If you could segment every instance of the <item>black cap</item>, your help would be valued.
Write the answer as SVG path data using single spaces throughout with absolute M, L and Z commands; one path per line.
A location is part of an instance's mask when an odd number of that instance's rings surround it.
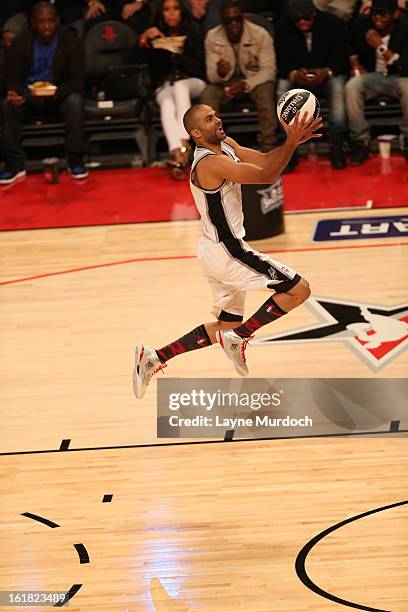
M 288 8 L 290 16 L 294 16 L 298 14 L 306 13 L 310 13 L 316 10 L 316 8 L 313 3 L 313 0 L 290 0 Z
M 398 4 L 397 0 L 373 0 L 371 8 L 371 11 L 376 10 L 386 10 L 391 12 L 397 9 L 398 9 Z

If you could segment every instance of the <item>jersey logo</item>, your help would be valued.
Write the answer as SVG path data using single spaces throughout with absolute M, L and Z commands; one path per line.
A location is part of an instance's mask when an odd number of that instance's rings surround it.
M 344 342 L 356 356 L 360 358 L 372 371 L 377 372 L 408 349 L 408 302 L 393 306 L 385 306 L 381 305 L 319 297 L 309 298 L 305 304 L 316 316 L 320 323 L 291 331 L 267 336 L 252 343 L 260 345 L 275 343 L 286 344 L 312 342 L 330 342 L 337 341 Z

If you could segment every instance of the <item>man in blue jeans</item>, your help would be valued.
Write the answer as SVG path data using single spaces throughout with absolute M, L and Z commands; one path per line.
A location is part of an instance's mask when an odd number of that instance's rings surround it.
M 28 30 L 16 37 L 6 53 L 6 79 L 7 91 L 3 106 L 3 129 L 6 170 L 0 174 L 0 184 L 9 184 L 25 176 L 25 157 L 22 142 L 22 125 L 25 119 L 32 117 L 38 112 L 42 115 L 59 113 L 63 116 L 66 124 L 66 145 L 69 169 L 73 179 L 83 179 L 88 175 L 83 160 L 85 147 L 83 90 L 85 81 L 84 53 L 82 43 L 73 31 L 60 27 L 58 17 L 54 6 L 47 2 L 38 2 L 34 8 L 32 18 L 32 30 Z M 56 87 L 55 95 L 47 97 L 37 97 L 30 94 L 29 86 L 38 81 L 52 82 Z
M 347 132 L 347 127 L 344 94 L 344 88 L 348 66 L 348 58 L 345 26 L 343 21 L 332 14 L 316 10 L 312 0 L 289 0 L 289 15 L 276 22 L 275 39 L 279 77 L 278 88 L 278 97 L 291 88 L 301 88 L 313 91 L 317 97 L 322 96 L 328 99 L 329 117 L 330 160 L 333 168 L 340 169 L 347 166 L 343 150 L 344 137 Z
M 373 0 L 369 16 L 360 16 L 354 23 L 351 29 L 351 53 L 350 60 L 353 77 L 346 85 L 346 104 L 351 135 L 352 157 L 352 164 L 360 165 L 368 158 L 370 150 L 370 127 L 365 118 L 364 109 L 365 101 L 381 96 L 388 96 L 399 99 L 403 113 L 400 129 L 403 135 L 405 158 L 408 162 L 408 27 L 400 21 L 397 0 Z

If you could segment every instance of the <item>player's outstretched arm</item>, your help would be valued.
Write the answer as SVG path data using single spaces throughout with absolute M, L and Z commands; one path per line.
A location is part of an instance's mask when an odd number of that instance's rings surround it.
M 243 163 L 238 164 L 226 156 L 209 157 L 207 167 L 213 178 L 217 178 L 220 182 L 225 179 L 242 184 L 272 183 L 283 171 L 298 145 L 312 138 L 319 138 L 323 134 L 317 133 L 323 126 L 321 118 L 309 119 L 306 112 L 300 120 L 298 113 L 291 125 L 282 124 L 287 136 L 285 143 L 265 155 L 254 150 L 241 147 L 231 139 L 227 139 L 233 147 Z

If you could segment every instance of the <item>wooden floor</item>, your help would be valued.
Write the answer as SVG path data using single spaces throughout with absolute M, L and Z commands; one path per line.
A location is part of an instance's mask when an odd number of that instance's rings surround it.
M 141 401 L 134 400 L 131 382 L 134 344 L 141 341 L 156 348 L 210 319 L 210 292 L 194 257 L 199 224 L 184 222 L 4 233 L 0 236 L 1 280 L 1 453 L 0 464 L 2 488 L 0 590 L 64 590 L 82 584 L 69 606 L 72 610 L 141 611 L 178 610 L 276 612 L 337 610 L 343 606 L 307 590 L 295 573 L 295 558 L 303 546 L 318 533 L 343 520 L 374 509 L 406 500 L 407 446 L 404 439 L 395 434 L 379 438 L 262 441 L 117 449 L 111 447 L 156 443 L 156 380 Z M 323 213 L 287 217 L 285 235 L 256 243 L 257 250 L 270 251 L 309 280 L 314 296 L 389 306 L 407 301 L 408 248 L 397 239 L 320 243 L 310 242 L 316 219 L 344 216 L 382 215 L 381 210 L 349 213 Z M 400 505 L 349 523 L 318 543 L 307 558 L 306 571 L 321 589 L 374 610 L 405 612 L 408 608 L 408 506 Z M 405 377 L 407 372 L 408 354 L 403 352 L 375 374 L 343 341 L 253 347 L 247 355 L 252 377 Z M 218 346 L 172 360 L 165 374 L 172 377 L 236 377 Z M 305 305 L 273 325 L 273 334 L 317 323 L 316 315 Z M 258 291 L 247 298 L 248 315 L 267 298 Z M 70 452 L 39 452 L 59 448 L 62 440 L 70 440 L 70 449 L 101 448 Z M 26 511 L 59 524 L 55 530 L 24 515 Z M 74 545 L 82 542 L 89 554 L 89 563 L 81 563 Z M 111 503 L 101 503 L 106 494 L 113 494 Z M 406 209 L 393 209 L 392 214 L 404 214 Z

